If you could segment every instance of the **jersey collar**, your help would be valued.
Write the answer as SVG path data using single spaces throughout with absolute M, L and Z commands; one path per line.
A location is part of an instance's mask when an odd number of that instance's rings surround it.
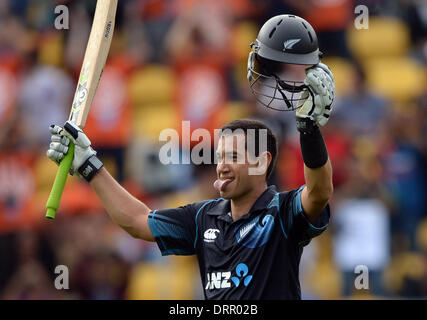
M 264 210 L 268 207 L 276 193 L 277 193 L 276 188 L 274 185 L 272 185 L 268 187 L 267 188 L 256 201 L 251 208 L 249 212 L 259 211 L 260 210 Z
M 248 218 L 252 212 L 261 211 L 267 209 L 267 208 L 273 199 L 276 193 L 277 193 L 275 185 L 270 185 L 272 186 L 267 187 L 265 191 L 260 195 L 251 208 L 248 215 L 246 214 L 240 218 Z M 206 212 L 210 215 L 222 216 L 227 217 L 227 213 L 231 211 L 231 204 L 230 200 L 223 199 L 215 206 Z

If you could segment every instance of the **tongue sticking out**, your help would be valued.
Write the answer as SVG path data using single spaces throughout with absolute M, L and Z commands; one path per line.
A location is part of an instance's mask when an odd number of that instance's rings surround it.
M 224 191 L 225 187 L 230 183 L 232 182 L 232 179 L 227 179 L 223 180 L 217 179 L 214 183 L 214 188 L 219 192 Z

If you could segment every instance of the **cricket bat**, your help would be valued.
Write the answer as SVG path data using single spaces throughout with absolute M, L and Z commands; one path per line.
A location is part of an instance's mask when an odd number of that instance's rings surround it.
M 115 24 L 115 18 L 118 0 L 98 0 L 97 3 L 92 26 L 77 86 L 72 104 L 69 120 L 82 129 L 84 128 L 89 111 L 98 86 L 109 51 Z M 73 160 L 74 148 L 74 144 L 70 141 L 68 153 L 64 157 L 61 162 L 48 199 L 46 205 L 46 218 L 53 219 L 58 208 L 67 177 Z

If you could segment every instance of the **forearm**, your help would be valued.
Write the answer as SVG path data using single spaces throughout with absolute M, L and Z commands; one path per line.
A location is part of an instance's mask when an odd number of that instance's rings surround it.
M 81 129 L 72 122 L 67 121 L 63 128 L 55 125 L 50 126 L 51 138 L 51 143 L 46 155 L 52 160 L 59 163 L 68 151 L 68 138 L 75 143 L 74 154 L 71 169 L 78 177 L 86 179 L 90 184 L 102 202 L 107 212 L 113 221 L 134 237 L 143 239 L 149 241 L 155 241 L 148 225 L 148 215 L 151 210 L 147 206 L 127 192 L 108 172 L 102 165 L 102 162 L 96 157 L 96 153 L 91 147 L 91 142 Z
M 332 167 L 328 155 L 327 149 L 321 133 L 318 127 L 316 126 L 308 133 L 301 133 L 300 139 L 301 147 L 304 163 L 304 173 L 306 185 L 302 192 L 302 204 L 305 212 L 311 220 L 315 220 L 318 214 L 322 211 L 329 201 L 332 196 L 333 191 L 332 174 Z
M 135 237 L 150 241 L 154 240 L 148 226 L 148 215 L 151 210 L 143 203 L 134 197 L 119 184 L 108 172 L 105 168 L 102 168 L 91 181 L 90 184 L 102 202 L 107 212 L 113 221 L 130 234 Z
M 313 203 L 317 208 L 320 212 L 326 205 L 330 199 L 332 195 L 333 191 L 332 174 L 332 167 L 329 158 L 326 163 L 322 166 L 318 168 L 310 168 L 304 165 L 304 173 L 307 190 L 307 196 L 311 199 Z

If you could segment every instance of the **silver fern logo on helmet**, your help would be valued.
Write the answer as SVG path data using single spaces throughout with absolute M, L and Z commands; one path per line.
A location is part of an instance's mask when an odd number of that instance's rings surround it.
M 294 45 L 301 41 L 301 39 L 291 39 L 286 41 L 282 44 L 284 44 L 284 48 L 283 51 L 289 50 L 293 48 Z

